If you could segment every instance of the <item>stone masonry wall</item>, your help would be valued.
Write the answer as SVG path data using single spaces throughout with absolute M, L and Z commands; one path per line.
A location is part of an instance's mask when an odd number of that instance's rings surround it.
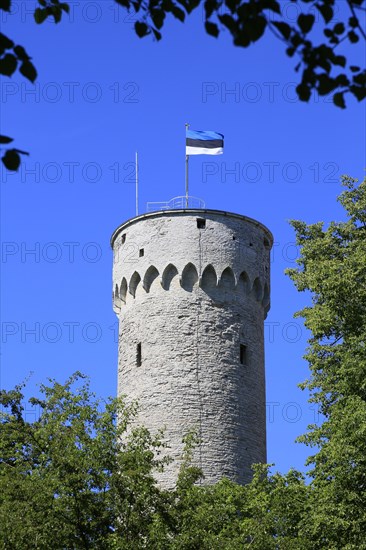
M 264 343 L 263 334 L 264 319 L 269 308 L 270 280 L 270 251 L 273 237 L 264 226 L 246 217 L 212 210 L 176 210 L 148 214 L 133 219 L 118 228 L 112 238 L 114 254 L 113 285 L 113 304 L 120 321 L 119 346 L 118 394 L 126 394 L 128 400 L 138 400 L 140 407 L 138 421 L 153 431 L 166 427 L 165 438 L 169 444 L 168 452 L 175 460 L 158 478 L 163 487 L 174 487 L 183 446 L 181 437 L 192 428 L 196 429 L 201 441 L 194 454 L 195 464 L 202 467 L 206 483 L 214 483 L 224 476 L 243 484 L 250 479 L 252 462 L 266 462 Z

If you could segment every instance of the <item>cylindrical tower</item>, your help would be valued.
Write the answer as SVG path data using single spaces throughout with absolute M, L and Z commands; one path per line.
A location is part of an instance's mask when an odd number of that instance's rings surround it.
M 264 320 L 270 306 L 270 251 L 273 241 L 272 233 L 263 225 L 249 217 L 217 210 L 185 209 L 147 213 L 129 220 L 116 229 L 111 240 L 114 253 L 113 282 L 113 307 L 119 318 L 119 352 L 118 393 L 126 395 L 128 400 L 138 400 L 140 407 L 138 420 L 153 432 L 166 427 L 165 438 L 169 445 L 168 454 L 176 460 L 158 478 L 163 487 L 174 487 L 183 448 L 182 437 L 194 427 L 201 441 L 194 453 L 195 464 L 202 468 L 206 483 L 214 483 L 224 476 L 242 484 L 250 480 L 252 462 L 266 462 L 264 342 Z

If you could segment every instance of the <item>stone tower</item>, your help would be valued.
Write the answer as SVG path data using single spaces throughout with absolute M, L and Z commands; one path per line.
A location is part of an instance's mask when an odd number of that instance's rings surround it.
M 224 476 L 242 484 L 250 480 L 252 462 L 266 462 L 265 387 L 264 354 L 264 320 L 270 306 L 270 251 L 273 241 L 272 234 L 264 225 L 248 217 L 223 211 L 202 209 L 180 209 L 152 212 L 132 218 L 118 227 L 110 238 L 114 253 L 113 282 L 113 305 L 119 320 L 119 350 L 118 393 L 127 395 L 127 400 L 138 400 L 140 407 L 138 420 L 153 432 L 165 426 L 165 438 L 169 445 L 168 453 L 176 459 L 159 478 L 161 485 L 168 488 L 174 487 L 183 446 L 181 437 L 194 427 L 202 441 L 195 450 L 195 464 L 202 468 L 206 483 L 214 483 Z

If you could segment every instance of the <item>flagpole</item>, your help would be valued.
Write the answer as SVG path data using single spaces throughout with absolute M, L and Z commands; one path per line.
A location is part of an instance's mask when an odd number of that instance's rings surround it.
M 185 173 L 186 179 L 186 189 L 185 205 L 187 209 L 188 207 L 189 187 L 188 170 L 189 154 L 188 156 L 186 153 L 186 169 Z M 185 123 L 186 131 L 189 129 L 189 123 Z
M 135 165 L 136 189 L 136 216 L 138 216 L 138 154 L 136 151 L 135 156 Z

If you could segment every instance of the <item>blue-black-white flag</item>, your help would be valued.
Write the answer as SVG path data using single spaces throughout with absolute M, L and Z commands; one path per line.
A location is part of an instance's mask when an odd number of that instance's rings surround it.
M 197 131 L 186 129 L 186 155 L 193 155 L 202 154 L 217 155 L 223 153 L 224 137 L 222 134 L 216 132 L 210 131 Z

